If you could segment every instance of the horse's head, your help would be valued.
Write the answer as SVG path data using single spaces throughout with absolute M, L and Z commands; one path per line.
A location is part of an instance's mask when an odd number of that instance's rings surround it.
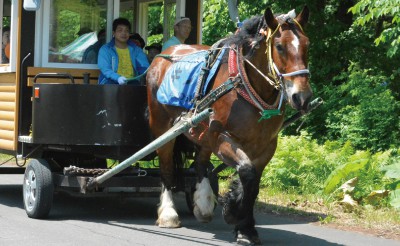
M 307 53 L 309 44 L 309 40 L 302 29 L 308 21 L 309 11 L 305 6 L 299 15 L 295 16 L 294 11 L 288 13 L 288 14 L 275 17 L 269 8 L 265 9 L 264 17 L 269 29 L 266 33 L 267 37 L 267 48 L 270 49 L 270 64 L 272 72 L 278 77 L 282 77 L 283 87 L 286 92 L 287 99 L 291 106 L 298 110 L 306 110 L 309 102 L 312 96 L 312 91 L 309 82 L 309 72 L 307 68 Z

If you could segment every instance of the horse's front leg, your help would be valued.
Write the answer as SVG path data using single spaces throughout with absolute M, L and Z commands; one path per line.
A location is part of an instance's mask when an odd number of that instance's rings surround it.
M 254 209 L 254 205 L 259 192 L 259 186 L 261 174 L 265 164 L 260 164 L 263 166 L 257 167 L 255 163 L 251 161 L 247 154 L 241 149 L 243 148 L 227 135 L 220 135 L 219 140 L 220 142 L 218 152 L 219 150 L 220 157 L 225 163 L 235 165 L 239 176 L 239 178 L 231 183 L 229 190 L 221 199 L 224 219 L 227 223 L 235 225 L 235 230 L 238 243 L 245 244 L 259 244 L 261 243 L 257 232 L 255 228 Z M 271 145 L 271 153 L 267 153 L 266 156 L 265 163 L 269 161 L 272 156 L 276 146 L 276 142 Z
M 255 228 L 254 210 L 254 205 L 259 192 L 260 175 L 259 177 L 254 166 L 245 164 L 238 167 L 239 179 L 236 184 L 231 185 L 231 191 L 233 186 L 236 188 L 236 192 L 231 193 L 238 196 L 232 198 L 237 199 L 237 204 L 233 206 L 237 208 L 235 228 L 236 235 L 238 243 L 245 244 L 261 244 L 258 234 L 257 230 Z M 233 195 L 229 195 L 231 200 Z
M 255 228 L 255 222 L 253 210 L 255 202 L 259 192 L 259 186 L 260 178 L 256 171 L 256 168 L 249 162 L 243 162 L 237 166 L 239 178 L 232 182 L 227 193 L 222 197 L 224 220 L 229 224 L 235 225 L 235 231 L 238 243 L 245 244 L 260 244 L 258 233 Z
M 174 140 L 158 149 L 157 152 L 159 157 L 160 165 L 160 171 L 162 186 L 162 190 L 160 199 L 160 203 L 158 209 L 158 218 L 156 223 L 159 227 L 172 228 L 176 228 L 181 226 L 181 223 L 173 201 L 172 189 L 175 184 L 174 173 L 175 167 L 173 163 L 173 154 Z
M 210 180 L 207 175 L 210 162 L 211 150 L 207 150 L 203 147 L 199 152 L 196 157 L 195 165 L 197 177 L 196 189 L 194 193 L 193 200 L 194 205 L 193 212 L 197 220 L 204 223 L 212 221 L 214 209 L 216 205 L 216 197 L 210 184 Z

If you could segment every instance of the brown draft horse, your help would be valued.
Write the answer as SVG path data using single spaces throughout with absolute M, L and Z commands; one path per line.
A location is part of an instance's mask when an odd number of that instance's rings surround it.
M 215 101 L 211 106 L 213 113 L 207 122 L 190 133 L 184 134 L 200 148 L 195 159 L 198 178 L 193 200 L 194 214 L 199 221 L 208 223 L 212 219 L 216 200 L 207 177 L 206 169 L 212 152 L 225 163 L 236 168 L 239 178 L 232 183 L 230 189 L 221 199 L 225 222 L 234 225 L 238 243 L 259 244 L 260 242 L 255 226 L 253 207 L 259 191 L 260 178 L 264 169 L 273 156 L 277 146 L 278 134 L 282 125 L 285 105 L 281 104 L 282 100 L 295 109 L 306 111 L 312 95 L 307 67 L 307 55 L 309 40 L 302 29 L 308 21 L 309 11 L 305 6 L 298 16 L 293 12 L 275 17 L 270 9 L 266 9 L 263 16 L 254 17 L 245 22 L 237 33 L 223 40 L 211 49 L 226 49 L 236 54 L 238 70 L 236 74 L 232 73 L 227 56 L 222 62 L 213 82 L 212 88 L 218 87 L 230 78 L 237 81 L 235 88 Z M 171 128 L 174 122 L 186 109 L 159 103 L 156 96 L 157 91 L 173 61 L 164 57 L 156 57 L 147 73 L 147 83 L 150 127 L 156 138 Z M 174 139 L 158 149 L 163 189 L 160 199 L 157 226 L 172 228 L 180 226 L 180 221 L 174 205 L 171 189 L 175 186 L 173 157 Z M 168 48 L 163 54 L 173 57 L 210 49 L 207 45 L 179 45 Z M 279 110 L 280 114 L 265 120 L 260 120 L 260 113 L 273 109 Z

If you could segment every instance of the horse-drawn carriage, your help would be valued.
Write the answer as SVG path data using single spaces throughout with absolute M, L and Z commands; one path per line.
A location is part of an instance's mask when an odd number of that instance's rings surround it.
M 196 20 L 201 13 L 198 7 L 185 6 L 185 1 L 138 1 L 132 0 L 78 1 L 67 2 L 59 0 L 45 1 L 25 1 L 4 1 L 0 26 L 11 26 L 10 63 L 0 65 L 0 152 L 12 155 L 18 160 L 16 165 L 0 164 L 0 173 L 25 173 L 24 188 L 25 207 L 29 216 L 36 218 L 44 217 L 50 209 L 53 192 L 60 190 L 77 193 L 85 193 L 84 184 L 87 177 L 98 175 L 112 165 L 127 158 L 148 144 L 151 139 L 146 112 L 147 104 L 146 86 L 142 85 L 110 86 L 98 85 L 98 64 L 87 63 L 82 57 L 85 49 L 93 44 L 98 30 L 106 30 L 107 39 L 111 40 L 112 32 L 111 23 L 117 16 L 126 15 L 134 23 L 131 32 L 147 33 L 148 17 L 148 10 L 151 6 L 163 4 L 166 12 L 176 11 L 174 16 L 185 15 L 193 19 L 194 31 L 202 25 Z M 130 195 L 141 195 L 159 194 L 160 188 L 159 170 L 155 161 L 151 164 L 156 155 L 153 150 L 140 160 L 149 161 L 143 166 L 132 166 L 103 184 L 97 186 L 94 192 L 112 194 L 123 192 Z M 182 163 L 177 168 L 178 172 L 184 172 L 184 177 L 177 182 L 176 191 L 185 190 L 194 177 L 193 168 L 184 168 Z M 167 13 L 164 29 L 169 34 L 168 24 L 171 18 Z M 198 36 L 195 31 L 188 41 L 197 42 Z M 133 10 L 142 10 L 134 15 Z M 73 19 L 67 22 L 58 20 Z M 31 161 L 25 166 L 26 159 Z M 83 38 L 89 35 L 90 39 Z
M 90 178 L 105 173 L 113 162 L 121 162 L 136 153 L 151 142 L 151 136 L 148 125 L 146 86 L 142 85 L 104 85 L 74 84 L 72 79 L 70 84 L 44 84 L 34 83 L 33 88 L 32 130 L 30 136 L 20 136 L 20 142 L 22 142 L 28 157 L 31 159 L 26 169 L 23 186 L 24 204 L 28 216 L 34 218 L 43 218 L 47 216 L 50 210 L 54 191 L 72 192 L 85 194 L 89 193 L 87 185 Z M 140 165 L 138 161 L 154 161 L 156 147 L 153 147 L 124 167 L 122 172 L 91 189 L 90 193 L 134 195 L 160 195 L 160 181 L 158 168 L 151 167 Z M 190 192 L 195 181 L 194 169 L 181 160 L 177 160 L 176 171 L 180 173 L 175 191 L 186 191 L 188 202 L 191 196 Z M 41 73 L 36 76 L 35 81 L 41 78 L 54 77 L 70 77 L 65 74 L 47 74 Z M 186 151 L 195 151 L 189 147 Z
M 275 17 L 270 9 L 266 9 L 264 14 L 247 20 L 236 34 L 220 41 L 211 47 L 200 45 L 182 45 L 171 47 L 154 59 L 147 72 L 145 85 L 134 85 L 46 84 L 32 83 L 32 122 L 29 134 L 19 136 L 23 157 L 32 159 L 24 175 L 24 205 L 29 217 L 38 218 L 46 216 L 50 209 L 54 189 L 73 191 L 88 194 L 95 192 L 111 192 L 122 188 L 130 191 L 161 192 L 157 226 L 171 228 L 180 226 L 179 216 L 175 209 L 172 195 L 173 191 L 187 191 L 188 205 L 200 222 L 211 222 L 216 202 L 218 182 L 209 160 L 212 153 L 225 163 L 236 168 L 238 177 L 231 185 L 229 191 L 220 198 L 225 221 L 235 226 L 237 240 L 242 243 L 260 244 L 253 214 L 253 208 L 259 189 L 260 178 L 265 167 L 273 156 L 277 145 L 278 134 L 284 124 L 284 112 L 286 102 L 303 116 L 313 108 L 307 61 L 308 40 L 303 29 L 308 20 L 308 7 L 298 15 L 293 12 Z M 183 81 L 185 91 L 176 92 L 175 88 L 164 94 L 159 94 L 169 76 L 174 83 L 182 74 L 183 68 L 175 65 L 182 61 L 186 64 L 200 59 L 197 72 L 193 94 L 188 96 L 187 80 Z M 159 163 L 159 169 L 148 169 L 133 164 L 138 161 L 152 158 L 156 150 Z M 190 169 L 181 164 L 182 151 L 195 154 Z M 182 133 L 193 143 L 194 148 L 179 148 L 188 145 L 177 138 Z M 169 98 L 175 96 L 174 102 L 183 99 L 184 105 L 165 103 L 162 99 Z M 111 169 L 107 168 L 107 159 L 115 159 L 122 162 Z M 195 59 L 183 59 L 192 54 L 203 54 Z M 39 75 L 36 79 L 52 75 Z

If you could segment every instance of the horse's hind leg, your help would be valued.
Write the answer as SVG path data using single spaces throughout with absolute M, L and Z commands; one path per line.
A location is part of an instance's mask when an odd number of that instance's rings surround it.
M 173 151 L 175 143 L 175 139 L 174 139 L 157 149 L 157 154 L 159 158 L 160 172 L 162 187 L 158 212 L 158 218 L 156 223 L 160 227 L 173 228 L 180 227 L 180 220 L 175 208 L 173 200 L 172 189 L 175 185 L 175 166 L 173 160 Z M 172 122 L 167 113 L 157 102 L 149 101 L 150 117 L 149 119 L 152 132 L 155 137 L 159 137 L 171 127 Z
M 212 221 L 214 209 L 216 205 L 216 197 L 210 184 L 210 180 L 207 176 L 207 170 L 210 164 L 209 159 L 210 161 L 211 151 L 206 151 L 202 148 L 196 157 L 196 168 L 197 178 L 196 189 L 194 193 L 193 200 L 193 212 L 197 220 L 204 223 Z
M 160 167 L 162 187 L 162 191 L 158 211 L 158 215 L 157 224 L 159 227 L 174 228 L 180 227 L 181 224 L 173 201 L 172 188 L 175 184 L 174 179 L 174 171 L 175 167 L 173 164 L 173 154 L 174 140 L 158 149 L 158 154 L 160 162 Z

